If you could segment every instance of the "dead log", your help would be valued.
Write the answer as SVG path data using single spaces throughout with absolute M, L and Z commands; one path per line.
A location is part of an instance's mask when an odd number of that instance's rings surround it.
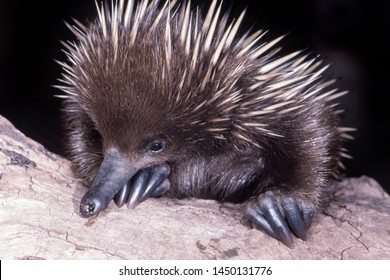
M 316 216 L 306 242 L 295 239 L 295 249 L 289 249 L 279 242 L 250 227 L 236 211 L 234 205 L 194 199 L 182 200 L 173 200 L 165 198 L 147 200 L 134 210 L 118 209 L 113 204 L 96 218 L 85 220 L 78 215 L 79 202 L 86 189 L 73 176 L 67 160 L 48 151 L 40 145 L 17 131 L 6 119 L 0 118 L 0 259 L 7 259 L 390 259 L 390 197 L 374 180 L 367 177 L 345 179 L 344 181 L 333 185 L 329 190 L 327 200 L 323 208 Z

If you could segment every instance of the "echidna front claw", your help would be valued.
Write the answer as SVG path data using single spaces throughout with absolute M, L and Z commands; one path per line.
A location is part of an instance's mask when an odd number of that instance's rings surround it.
M 127 201 L 129 208 L 134 208 L 149 197 L 160 196 L 170 189 L 170 184 L 166 177 L 170 174 L 170 169 L 169 165 L 164 163 L 160 165 L 153 167 L 143 169 L 137 172 L 132 179 L 128 181 L 124 187 L 118 192 L 114 198 L 114 200 L 118 207 L 123 206 Z
M 131 186 L 130 184 L 131 180 L 129 180 L 121 190 L 115 195 L 113 199 L 118 208 L 122 207 L 126 202 L 128 198 L 130 192 Z
M 288 247 L 293 248 L 294 242 L 293 244 L 292 233 L 302 240 L 306 240 L 307 231 L 310 226 L 314 215 L 314 210 L 310 207 L 300 207 L 296 199 L 289 197 L 283 197 L 276 195 L 273 191 L 268 191 L 258 196 L 257 200 L 253 200 L 248 203 L 245 209 L 245 215 L 252 223 L 255 227 L 263 231 L 276 239 L 281 241 Z

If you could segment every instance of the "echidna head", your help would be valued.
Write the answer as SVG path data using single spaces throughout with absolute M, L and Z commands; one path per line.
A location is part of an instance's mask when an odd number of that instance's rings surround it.
M 103 161 L 91 187 L 85 196 L 89 202 L 93 201 L 93 213 L 98 213 L 102 209 L 106 208 L 113 197 L 138 170 L 157 165 L 169 161 L 174 161 L 189 157 L 198 150 L 199 144 L 208 143 L 201 148 L 206 149 L 211 148 L 211 133 L 206 127 L 207 119 L 213 114 L 203 102 L 213 88 L 208 87 L 193 94 L 193 87 L 197 82 L 195 78 L 193 82 L 180 86 L 180 73 L 189 61 L 176 55 L 171 61 L 173 70 L 167 73 L 167 66 L 164 59 L 161 59 L 163 47 L 147 43 L 128 48 L 126 52 L 120 50 L 116 53 L 111 52 L 111 42 L 103 40 L 98 42 L 99 47 L 106 48 L 105 53 L 98 56 L 89 53 L 89 58 L 72 67 L 77 78 L 73 79 L 72 95 L 67 102 L 74 103 L 73 107 L 83 111 L 96 131 L 97 136 L 101 139 L 101 151 L 95 151 L 103 155 Z
M 161 11 L 150 8 L 143 11 L 143 5 L 148 2 L 153 8 L 159 1 L 145 1 L 139 4 L 134 14 L 143 13 L 138 19 L 132 17 L 133 22 L 126 27 L 126 20 L 119 11 L 115 12 L 116 18 L 103 8 L 99 13 L 99 20 L 87 27 L 80 24 L 71 28 L 78 38 L 76 42 L 67 44 L 69 64 L 61 63 L 65 71 L 64 80 L 66 86 L 61 88 L 68 93 L 66 101 L 86 113 L 102 140 L 102 153 L 111 150 L 117 150 L 136 170 L 182 157 L 187 157 L 199 147 L 215 149 L 219 141 L 227 139 L 226 134 L 231 126 L 233 111 L 240 105 L 241 91 L 238 78 L 245 67 L 232 61 L 237 60 L 234 55 L 229 55 L 229 48 L 219 50 L 221 63 L 210 46 L 206 47 L 209 34 L 201 29 L 200 14 L 190 14 L 190 4 L 186 3 L 182 8 L 185 13 L 187 29 L 182 29 L 180 14 L 173 14 L 173 6 L 167 4 Z M 222 32 L 216 40 L 211 42 L 214 48 L 220 43 Z

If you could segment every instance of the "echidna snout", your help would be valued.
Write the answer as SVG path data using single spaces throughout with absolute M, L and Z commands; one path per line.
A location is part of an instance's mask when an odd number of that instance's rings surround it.
M 120 155 L 119 151 L 115 149 L 109 149 L 104 155 L 104 159 L 97 174 L 91 186 L 81 200 L 80 207 L 80 214 L 84 217 L 89 217 L 97 214 L 106 208 L 115 195 L 124 187 L 137 171 L 124 157 Z

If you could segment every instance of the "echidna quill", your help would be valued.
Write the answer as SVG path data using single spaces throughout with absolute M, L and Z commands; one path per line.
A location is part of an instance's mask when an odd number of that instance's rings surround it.
M 279 55 L 280 48 L 276 46 L 282 38 L 266 41 L 263 30 L 238 36 L 244 12 L 237 19 L 230 19 L 229 14 L 222 14 L 221 2 L 214 0 L 204 16 L 188 2 L 149 0 L 122 0 L 106 5 L 97 4 L 98 18 L 86 25 L 77 21 L 69 27 L 77 37 L 76 41 L 65 43 L 67 62 L 60 62 L 64 71 L 59 88 L 64 92 L 64 106 L 70 155 L 77 175 L 90 187 L 81 200 L 80 212 L 83 217 L 90 217 L 103 211 L 113 199 L 119 208 L 126 203 L 130 209 L 149 198 L 164 195 L 177 198 L 194 197 L 237 203 L 244 216 L 256 227 L 290 247 L 293 247 L 293 235 L 305 240 L 316 209 L 320 204 L 322 192 L 337 175 L 341 157 L 346 156 L 341 146 L 343 138 L 348 138 L 348 128 L 339 127 L 339 113 L 333 100 L 346 93 L 332 88 L 333 81 L 322 76 L 326 68 L 318 58 L 310 59 L 300 51 L 284 56 Z

